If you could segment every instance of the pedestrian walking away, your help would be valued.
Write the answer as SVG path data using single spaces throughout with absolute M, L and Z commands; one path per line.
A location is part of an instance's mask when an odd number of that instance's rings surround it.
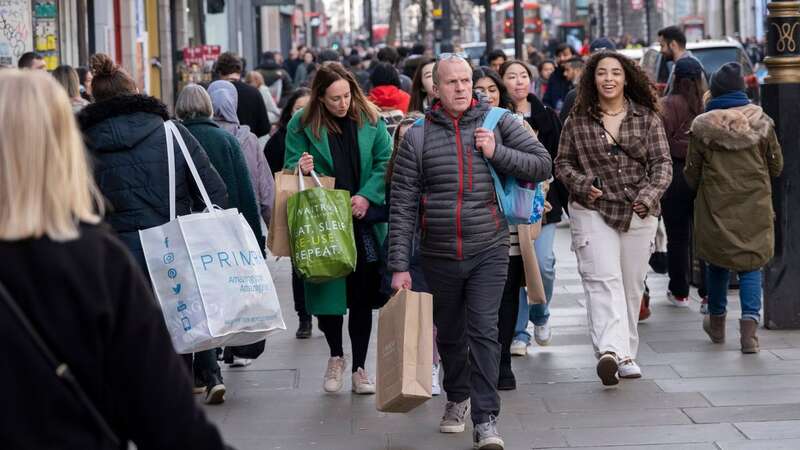
M 694 193 L 687 184 L 684 170 L 689 139 L 689 129 L 695 117 L 703 112 L 703 96 L 705 92 L 705 84 L 702 79 L 703 68 L 694 58 L 682 58 L 676 62 L 674 73 L 674 88 L 669 95 L 661 99 L 661 114 L 672 157 L 673 171 L 672 181 L 661 201 L 664 224 L 667 235 L 667 252 L 669 281 L 667 297 L 671 304 L 680 307 L 689 307 L 690 254 L 692 220 L 694 204 Z
M 423 269 L 434 298 L 434 322 L 438 331 L 437 340 L 444 370 L 444 388 L 448 401 L 440 426 L 442 432 L 464 432 L 466 416 L 471 411 L 474 447 L 484 449 L 503 449 L 503 441 L 496 428 L 501 403 L 496 389 L 500 352 L 497 327 L 499 306 L 508 271 L 509 236 L 506 220 L 499 210 L 488 163 L 500 173 L 535 182 L 546 180 L 551 171 L 551 160 L 545 148 L 510 114 L 503 115 L 494 132 L 480 127 L 490 107 L 486 100 L 473 94 L 472 71 L 467 61 L 456 55 L 450 55 L 436 62 L 432 74 L 435 100 L 423 123 L 408 131 L 396 159 L 391 185 L 390 237 L 388 270 L 394 273 L 392 283 L 393 289 L 412 288 L 409 264 L 418 210 L 421 216 Z
M 297 112 L 288 124 L 285 167 L 290 168 L 299 167 L 305 175 L 313 170 L 320 174 L 335 177 L 335 187 L 350 192 L 357 253 L 356 271 L 346 277 L 323 283 L 303 283 L 307 310 L 314 315 L 314 305 L 345 300 L 349 310 L 348 329 L 352 344 L 352 392 L 359 394 L 374 394 L 375 388 L 366 371 L 366 359 L 372 324 L 372 309 L 381 307 L 379 291 L 378 250 L 386 235 L 386 224 L 370 225 L 363 221 L 371 205 L 380 206 L 385 202 L 385 167 L 391 153 L 391 140 L 384 123 L 379 117 L 377 108 L 366 99 L 352 74 L 338 63 L 327 63 L 319 68 L 312 84 L 310 101 L 307 107 Z M 324 390 L 330 393 L 339 391 L 342 387 L 345 364 L 342 340 L 343 316 L 322 314 L 317 316 L 320 329 L 324 333 L 330 349 L 330 357 L 324 379 Z
M 219 56 L 215 65 L 215 73 L 219 80 L 226 80 L 233 84 L 237 92 L 238 101 L 235 109 L 238 122 L 249 127 L 251 131 L 258 138 L 268 135 L 270 131 L 270 123 L 267 110 L 260 92 L 254 87 L 249 85 L 242 81 L 244 69 L 244 64 L 242 60 L 236 53 L 226 52 Z
M 556 165 L 556 176 L 569 188 L 572 243 L 584 289 L 591 337 L 598 361 L 596 372 L 605 386 L 618 385 L 618 378 L 641 378 L 641 371 L 636 362 L 639 340 L 637 327 L 643 288 L 660 212 L 660 198 L 672 179 L 669 148 L 650 80 L 640 67 L 627 58 L 615 52 L 604 51 L 595 54 L 589 60 L 581 80 L 578 99 L 562 134 Z
M 307 105 L 310 98 L 310 89 L 303 87 L 299 87 L 288 100 L 277 123 L 277 129 L 266 145 L 264 152 L 270 167 L 273 172 L 280 170 L 284 167 L 286 149 L 285 144 L 288 124 L 294 114 Z M 292 268 L 292 292 L 295 310 L 298 315 L 299 323 L 295 336 L 299 339 L 309 339 L 312 334 L 312 317 L 306 312 L 303 285 L 302 281 Z
M 5 127 L 0 137 L 0 187 L 0 259 L 14 263 L 0 264 L 0 335 L 4 344 L 4 368 L 0 374 L 0 382 L 9 387 L 3 398 L 7 405 L 0 413 L 0 440 L 3 448 L 26 450 L 50 448 L 115 449 L 134 447 L 144 450 L 173 449 L 221 450 L 225 447 L 219 432 L 192 397 L 190 376 L 174 349 L 161 312 L 146 277 L 128 249 L 102 221 L 105 208 L 102 189 L 95 184 L 67 94 L 49 74 L 0 70 L 0 122 Z M 120 71 L 114 76 L 110 60 L 102 58 L 102 67 L 96 63 L 96 93 L 101 103 L 106 102 L 110 81 L 122 83 L 128 80 Z M 136 112 L 130 107 L 124 120 L 146 128 L 163 130 L 163 122 L 158 115 Z M 153 167 L 162 167 L 156 155 L 129 148 L 116 152 L 149 156 Z M 120 116 L 114 116 L 116 136 L 131 138 L 130 130 L 122 130 Z M 100 159 L 105 170 L 111 162 L 131 161 L 130 156 L 106 157 Z M 115 197 L 111 206 L 122 208 L 114 214 L 131 214 L 127 204 Z M 208 163 L 198 158 L 197 163 L 207 177 Z M 90 128 L 93 138 L 108 123 Z M 181 207 L 186 208 L 187 194 L 183 188 Z M 116 186 L 126 187 L 125 179 L 115 178 Z M 152 211 L 140 219 L 156 220 Z M 149 180 L 156 190 L 160 187 L 152 176 Z M 185 162 L 175 159 L 185 174 Z M 120 226 L 119 216 L 112 216 L 115 225 Z M 191 147 L 195 156 L 198 151 L 196 141 Z M 169 197 L 165 185 L 162 198 Z M 145 130 L 139 137 L 148 140 Z
M 229 207 L 238 209 L 247 221 L 258 242 L 263 243 L 265 239 L 262 232 L 259 209 L 247 165 L 238 140 L 212 120 L 213 110 L 212 101 L 205 89 L 195 84 L 190 84 L 183 89 L 176 104 L 176 115 L 207 152 L 210 161 L 223 180 L 227 189 Z M 197 353 L 184 355 L 187 363 L 194 371 L 196 392 L 205 394 L 206 402 L 212 404 L 223 403 L 226 390 L 217 360 L 217 348 Z
M 761 268 L 769 262 L 774 254 L 774 217 L 771 178 L 779 176 L 783 168 L 783 157 L 772 119 L 758 106 L 750 103 L 746 94 L 741 64 L 728 62 L 712 75 L 710 86 L 711 98 L 705 106 L 705 113 L 697 116 L 692 124 L 685 170 L 687 184 L 697 192 L 694 207 L 694 221 L 695 249 L 698 257 L 708 262 L 707 281 L 709 314 L 704 317 L 703 328 L 714 343 L 724 342 L 728 283 L 730 270 L 738 273 L 740 282 L 739 290 L 741 304 L 740 341 L 742 353 L 755 353 L 760 350 L 756 330 L 760 320 L 762 283 Z

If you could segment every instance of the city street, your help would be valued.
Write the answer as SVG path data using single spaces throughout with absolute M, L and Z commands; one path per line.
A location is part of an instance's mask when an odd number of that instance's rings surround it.
M 728 339 L 724 345 L 713 345 L 702 330 L 699 302 L 694 291 L 691 309 L 678 309 L 666 303 L 666 277 L 650 274 L 653 316 L 639 327 L 642 340 L 638 357 L 644 374 L 643 379 L 622 381 L 618 389 L 604 390 L 596 376 L 582 290 L 574 256 L 569 250 L 569 229 L 559 227 L 557 239 L 557 285 L 552 307 L 553 343 L 548 347 L 531 346 L 527 357 L 512 360 L 519 389 L 503 393 L 499 428 L 509 449 L 587 448 L 598 449 L 688 450 L 715 449 L 733 450 L 800 449 L 800 331 L 771 331 L 760 328 L 761 354 L 744 355 L 739 352 L 739 292 L 731 292 L 727 327 Z M 211 419 L 220 426 L 226 441 L 240 450 L 271 449 L 301 450 L 306 449 L 471 449 L 470 433 L 443 436 L 437 430 L 445 399 L 437 396 L 409 414 L 385 414 L 375 410 L 375 396 L 352 396 L 348 378 L 340 394 L 324 395 L 321 384 L 329 351 L 317 327 L 311 340 L 295 340 L 296 320 L 290 290 L 289 260 L 271 263 L 288 329 L 268 340 L 266 352 L 250 367 L 234 370 L 223 368 L 228 397 L 224 405 L 204 407 Z M 374 343 L 367 358 L 370 375 L 375 373 Z

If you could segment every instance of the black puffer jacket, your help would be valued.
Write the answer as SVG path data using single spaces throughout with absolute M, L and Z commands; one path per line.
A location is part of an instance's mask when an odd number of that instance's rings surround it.
M 534 94 L 528 94 L 528 101 L 531 106 L 531 115 L 525 119 L 537 133 L 538 138 L 548 151 L 553 161 L 556 159 L 558 152 L 562 127 L 562 123 L 559 117 L 552 108 L 545 106 Z M 559 223 L 562 219 L 562 214 L 568 203 L 568 191 L 561 181 L 554 178 L 547 196 L 547 201 L 552 205 L 552 210 L 546 215 L 545 222 L 547 224 Z
M 436 103 L 426 115 L 424 126 L 415 126 L 407 132 L 396 159 L 391 184 L 391 203 L 388 271 L 393 272 L 404 272 L 408 270 L 417 212 L 421 207 L 422 255 L 459 260 L 471 257 L 490 249 L 509 243 L 507 222 L 498 208 L 491 176 L 486 163 L 474 145 L 474 131 L 481 126 L 490 105 L 475 98 L 472 106 L 458 119 L 453 118 Z M 522 180 L 541 181 L 550 177 L 552 164 L 549 154 L 542 144 L 525 129 L 513 115 L 507 113 L 495 127 L 496 149 L 491 163 L 498 173 L 512 175 Z
M 169 222 L 169 184 L 164 121 L 170 119 L 165 106 L 155 98 L 139 95 L 124 95 L 105 100 L 88 106 L 81 111 L 78 120 L 85 137 L 87 147 L 93 159 L 95 179 L 107 202 L 106 220 L 132 252 L 142 267 L 146 269 L 138 231 Z M 204 185 L 213 203 L 223 208 L 227 207 L 227 191 L 222 179 L 210 163 L 205 151 L 191 134 L 181 124 L 176 123 L 187 146 Z M 175 142 L 176 186 L 176 211 L 179 216 L 205 209 L 201 197 L 179 148 Z

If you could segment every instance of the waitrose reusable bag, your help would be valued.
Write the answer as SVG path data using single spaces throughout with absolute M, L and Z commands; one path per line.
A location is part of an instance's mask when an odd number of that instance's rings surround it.
M 270 333 L 285 327 L 273 281 L 254 234 L 243 216 L 235 209 L 219 210 L 212 207 L 206 212 L 177 217 L 175 203 L 175 160 L 173 139 L 178 141 L 182 153 L 205 204 L 212 205 L 211 201 L 177 127 L 168 120 L 165 125 L 169 173 L 170 223 L 140 231 L 140 237 L 149 273 L 175 348 L 178 353 L 190 353 L 219 347 L 251 344 L 263 339 Z
M 376 406 L 379 411 L 388 412 L 408 412 L 431 398 L 432 388 L 433 318 L 431 294 L 400 290 L 380 309 L 378 323 L 377 367 L 376 381 Z
M 289 236 L 292 252 L 292 260 L 295 270 L 305 281 L 318 283 L 344 277 L 355 270 L 356 262 L 356 247 L 353 228 L 350 195 L 348 191 L 323 188 L 316 174 L 311 172 L 317 187 L 305 189 L 304 177 L 298 175 L 299 192 L 290 197 L 287 203 Z

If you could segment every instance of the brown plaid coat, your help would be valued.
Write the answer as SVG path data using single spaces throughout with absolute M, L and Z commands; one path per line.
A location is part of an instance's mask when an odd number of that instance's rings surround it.
M 609 226 L 623 232 L 628 231 L 633 213 L 633 203 L 639 201 L 649 206 L 649 213 L 655 216 L 660 215 L 660 199 L 671 182 L 672 168 L 669 147 L 661 119 L 655 112 L 631 102 L 629 110 L 620 127 L 618 141 L 623 150 L 615 152 L 612 145 L 607 142 L 606 134 L 599 119 L 575 114 L 568 119 L 564 127 L 555 164 L 556 177 L 564 183 L 570 192 L 570 199 L 584 206 L 598 211 Z M 599 177 L 603 184 L 603 195 L 590 205 L 586 200 L 594 177 Z

